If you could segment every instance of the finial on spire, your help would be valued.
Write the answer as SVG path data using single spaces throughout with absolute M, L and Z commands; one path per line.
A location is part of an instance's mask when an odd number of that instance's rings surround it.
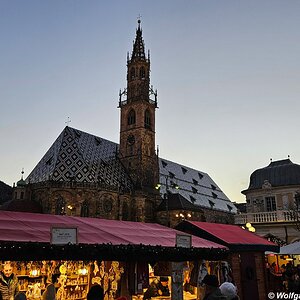
M 21 177 L 23 180 L 24 168 L 22 168 L 21 175 L 22 173 Z
M 288 159 L 290 159 L 290 155 L 288 155 Z
M 67 121 L 64 123 L 67 124 L 68 127 L 70 122 L 71 123 L 70 117 L 67 117 Z
M 270 158 L 270 162 L 272 162 L 272 158 Z
M 138 22 L 138 26 L 140 26 L 141 20 L 141 15 L 139 14 L 137 18 Z

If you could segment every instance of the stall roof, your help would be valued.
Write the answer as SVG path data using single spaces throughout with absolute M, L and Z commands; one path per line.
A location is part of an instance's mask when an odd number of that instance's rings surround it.
M 24 243 L 41 243 L 50 244 L 51 231 L 51 227 L 55 226 L 60 227 L 76 227 L 78 231 L 78 244 L 82 247 L 85 245 L 109 245 L 111 249 L 121 245 L 123 250 L 129 248 L 124 246 L 129 246 L 133 249 L 135 245 L 139 248 L 147 246 L 149 250 L 152 246 L 152 249 L 163 248 L 175 248 L 176 240 L 176 234 L 182 232 L 154 223 L 146 223 L 89 218 L 55 215 L 16 212 L 4 211 L 0 211 L 0 246 L 5 242 Z M 223 253 L 227 251 L 228 247 L 194 236 L 192 238 L 192 245 L 194 249 L 210 251 L 215 250 Z
M 194 235 L 225 245 L 231 250 L 236 251 L 253 251 L 257 250 L 262 251 L 279 251 L 279 246 L 274 243 L 267 240 L 261 237 L 256 234 L 242 228 L 236 225 L 203 222 L 183 221 L 176 228 Z
M 300 242 L 298 241 L 293 243 L 280 247 L 280 252 L 277 254 L 284 255 L 300 255 Z

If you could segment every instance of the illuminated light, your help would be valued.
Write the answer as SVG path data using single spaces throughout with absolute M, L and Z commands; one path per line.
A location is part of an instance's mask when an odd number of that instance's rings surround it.
M 287 261 L 293 261 L 293 258 L 286 258 Z
M 88 272 L 87 268 L 81 268 L 83 269 L 79 269 L 78 272 L 80 275 L 87 275 L 88 273 Z
M 73 206 L 72 205 L 68 205 L 67 208 L 71 210 L 73 209 Z
M 191 218 L 191 214 L 189 213 L 187 214 L 188 218 Z
M 245 230 L 246 229 L 243 225 L 241 228 Z
M 251 223 L 247 222 L 246 225 L 247 228 L 251 228 L 252 227 Z
M 255 232 L 256 231 L 254 227 L 251 227 L 247 229 L 251 232 Z
M 184 217 L 185 216 L 181 213 L 180 212 L 180 217 Z
M 177 213 L 176 215 L 177 219 L 179 216 Z
M 30 276 L 38 276 L 38 270 L 36 269 L 34 269 L 30 271 Z
M 161 186 L 161 184 L 158 184 L 155 186 L 156 187 L 154 188 L 158 190 Z

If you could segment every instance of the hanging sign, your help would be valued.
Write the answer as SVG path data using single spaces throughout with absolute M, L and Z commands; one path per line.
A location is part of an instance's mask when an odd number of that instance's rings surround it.
M 192 236 L 187 234 L 178 234 L 177 232 L 176 237 L 176 247 L 178 247 L 191 248 L 192 244 Z
M 53 226 L 51 229 L 51 244 L 60 245 L 73 244 L 77 244 L 78 242 L 78 232 L 77 227 L 59 227 Z

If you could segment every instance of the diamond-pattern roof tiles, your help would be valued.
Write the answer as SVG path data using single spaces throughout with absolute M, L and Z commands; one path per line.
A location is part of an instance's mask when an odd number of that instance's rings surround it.
M 79 182 L 100 182 L 118 188 L 120 185 L 128 189 L 132 188 L 132 183 L 123 166 L 115 154 L 118 149 L 118 144 L 113 142 L 67 126 L 62 132 L 41 160 L 29 175 L 26 180 L 26 182 L 36 183 L 45 181 L 50 179 L 54 181 L 66 181 L 75 180 Z M 200 207 L 211 208 L 218 210 L 229 212 L 236 213 L 237 209 L 207 173 L 193 169 L 165 159 L 159 158 L 160 180 L 160 193 L 163 195 L 168 191 L 172 193 L 178 193 L 188 201 Z

